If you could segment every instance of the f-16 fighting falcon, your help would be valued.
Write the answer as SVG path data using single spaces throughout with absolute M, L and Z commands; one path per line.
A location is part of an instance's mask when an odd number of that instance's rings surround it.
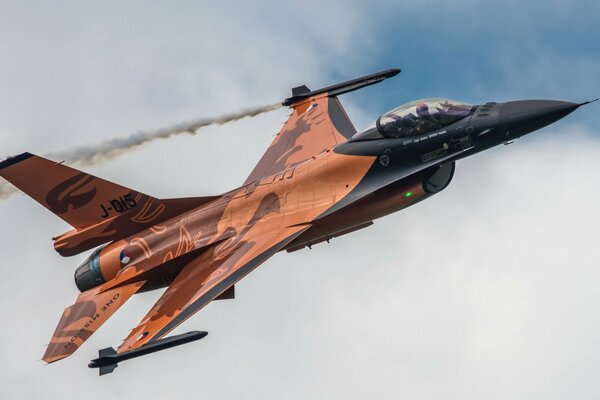
M 291 108 L 291 114 L 266 152 L 241 186 L 221 195 L 189 198 L 159 199 L 26 152 L 0 162 L 0 175 L 74 228 L 53 239 L 56 252 L 66 257 L 94 249 L 84 263 L 75 270 L 75 283 L 81 292 L 73 304 L 65 309 L 43 358 L 49 364 L 72 354 L 133 294 L 167 287 L 162 296 L 116 350 L 112 348 L 103 349 L 88 367 L 98 368 L 101 375 L 112 372 L 119 362 L 202 338 L 207 332 L 198 331 L 167 337 L 169 332 L 214 300 L 234 298 L 234 287 L 237 282 L 280 250 L 295 251 L 371 226 L 374 220 L 415 204 L 442 191 L 450 183 L 458 160 L 500 144 L 505 144 L 557 121 L 584 104 L 549 100 L 531 100 L 473 105 L 441 98 L 412 101 L 382 115 L 364 131 L 357 132 L 338 99 L 339 95 L 377 83 L 398 74 L 400 69 L 391 69 L 313 91 L 305 86 L 296 87 L 282 104 Z

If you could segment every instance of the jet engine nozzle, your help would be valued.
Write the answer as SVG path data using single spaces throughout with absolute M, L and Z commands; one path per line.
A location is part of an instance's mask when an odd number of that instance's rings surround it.
M 548 100 L 524 100 L 522 101 L 513 101 L 502 104 L 498 120 L 499 125 L 506 129 L 510 138 L 516 138 L 527 134 L 551 124 L 561 119 L 579 107 L 581 104 L 562 101 Z
M 99 256 L 100 248 L 92 253 L 92 255 L 85 260 L 75 271 L 74 278 L 76 285 L 81 292 L 84 292 L 97 286 L 105 282 L 105 280 L 101 272 L 100 265 L 100 258 Z

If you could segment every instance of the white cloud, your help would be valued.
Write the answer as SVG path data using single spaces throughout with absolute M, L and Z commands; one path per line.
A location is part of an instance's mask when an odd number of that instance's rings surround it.
M 545 132 L 460 162 L 454 182 L 441 194 L 400 213 L 375 222 L 375 226 L 308 251 L 278 255 L 239 284 L 237 300 L 212 304 L 179 329 L 208 329 L 211 335 L 199 343 L 122 364 L 115 374 L 99 379 L 84 365 L 97 349 L 118 342 L 156 299 L 157 293 L 140 295 L 130 302 L 73 357 L 44 368 L 36 362 L 61 310 L 76 295 L 68 260 L 60 260 L 51 251 L 48 236 L 60 228 L 53 218 L 23 198 L 3 206 L 12 229 L 1 232 L 6 254 L 5 300 L 0 306 L 10 318 L 12 328 L 2 330 L 4 378 L 20 397 L 61 396 L 90 387 L 89 398 L 111 395 L 130 396 L 232 398 L 380 397 L 459 398 L 561 398 L 576 393 L 578 398 L 595 398 L 600 390 L 594 383 L 600 357 L 593 347 L 600 330 L 597 314 L 600 249 L 593 243 L 600 233 L 599 191 L 597 185 L 599 139 L 575 127 L 560 135 Z M 35 222 L 43 221 L 43 228 L 31 229 Z M 25 384 L 35 378 L 37 385 Z
M 310 250 L 276 256 L 239 284 L 237 300 L 214 303 L 187 322 L 180 330 L 207 329 L 210 336 L 199 342 L 122 364 L 114 374 L 99 379 L 86 365 L 98 349 L 117 344 L 150 308 L 160 293 L 136 295 L 72 357 L 47 367 L 38 361 L 63 309 L 77 297 L 71 274 L 84 255 L 62 260 L 52 249 L 50 238 L 68 227 L 27 198 L 18 196 L 0 204 L 0 241 L 3 254 L 0 347 L 2 395 L 8 398 L 68 398 L 83 394 L 92 399 L 107 396 L 165 398 L 441 398 L 597 398 L 600 391 L 595 375 L 600 363 L 600 354 L 594 347 L 600 328 L 598 315 L 599 199 L 598 181 L 600 140 L 585 128 L 565 125 L 564 130 L 539 134 L 460 162 L 454 181 L 446 191 L 414 207 L 376 222 L 375 226 Z M 339 3 L 257 4 L 254 9 L 230 3 L 206 9 L 195 2 L 122 8 L 118 3 L 103 3 L 91 9 L 73 3 L 57 9 L 42 2 L 4 6 L 0 16 L 0 88 L 0 138 L 6 155 L 26 150 L 43 153 L 192 118 L 219 114 L 237 107 L 268 103 L 288 95 L 286 88 L 303 83 L 313 86 L 330 83 L 330 72 L 361 73 L 369 53 L 368 7 L 355 8 Z M 243 180 L 285 118 L 285 110 L 198 134 L 154 144 L 89 172 L 161 197 L 221 193 Z

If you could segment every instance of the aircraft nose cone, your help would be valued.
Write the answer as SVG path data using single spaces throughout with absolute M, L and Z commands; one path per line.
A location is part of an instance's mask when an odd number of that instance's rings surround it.
M 559 120 L 578 108 L 580 104 L 562 101 L 548 100 L 526 100 L 522 101 L 515 101 L 504 103 L 499 115 L 499 122 L 505 126 L 511 137 L 518 137 L 542 128 Z

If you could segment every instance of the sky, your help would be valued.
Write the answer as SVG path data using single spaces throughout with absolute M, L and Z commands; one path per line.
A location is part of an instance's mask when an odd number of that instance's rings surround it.
M 450 187 L 425 202 L 375 222 L 372 227 L 298 253 L 279 253 L 236 285 L 236 299 L 212 303 L 175 331 L 207 330 L 210 334 L 202 341 L 123 363 L 113 374 L 100 378 L 85 365 L 101 348 L 118 345 L 157 299 L 160 291 L 133 296 L 74 356 L 46 367 L 40 359 L 62 312 L 78 296 L 72 274 L 87 254 L 62 259 L 53 249 L 51 238 L 70 229 L 66 224 L 21 194 L 0 203 L 2 267 L 0 313 L 4 316 L 0 338 L 0 397 L 13 399 L 70 398 L 83 393 L 89 398 L 303 399 L 307 398 L 530 399 L 599 398 L 600 304 L 600 232 L 600 136 L 599 103 L 593 103 L 552 126 L 514 142 L 460 161 Z M 316 88 L 387 68 L 401 67 L 402 73 L 389 81 L 340 97 L 359 130 L 386 111 L 415 98 L 444 97 L 475 103 L 535 98 L 581 101 L 600 97 L 599 3 L 592 1 L 483 2 L 462 0 L 446 3 L 428 1 L 380 2 L 234 2 L 0 1 L 0 157 L 28 151 L 42 155 L 196 118 L 211 117 L 288 98 L 292 87 L 304 84 Z M 242 183 L 287 117 L 282 110 L 154 143 L 86 171 L 159 198 L 219 194 Z

